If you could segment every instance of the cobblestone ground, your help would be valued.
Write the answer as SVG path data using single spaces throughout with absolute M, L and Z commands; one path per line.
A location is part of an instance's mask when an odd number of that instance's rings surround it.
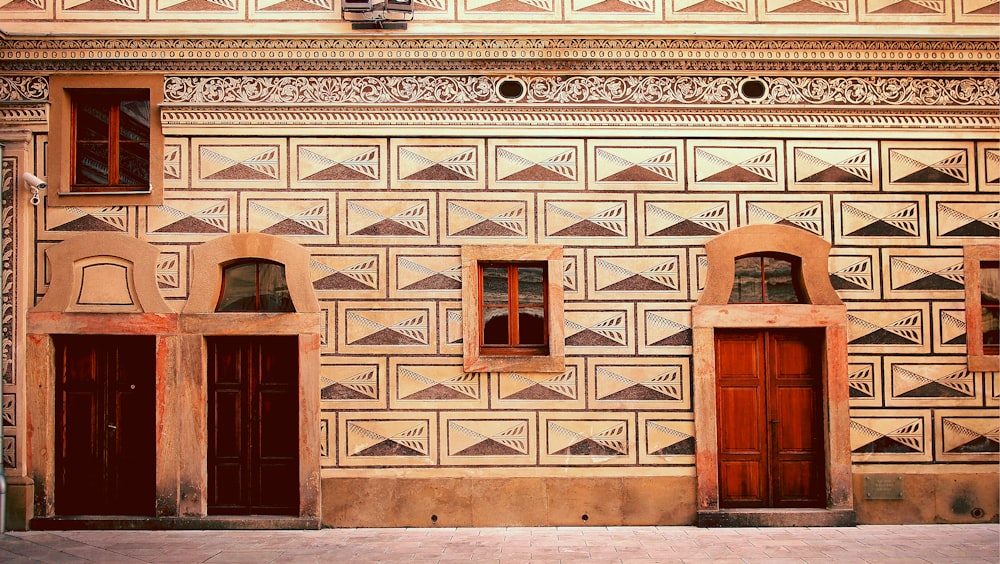
M 455 562 L 534 563 L 593 562 L 609 563 L 690 562 L 734 563 L 753 562 L 782 563 L 973 563 L 996 564 L 1000 561 L 1000 525 L 917 525 L 895 526 L 866 525 L 850 528 L 752 528 L 638 527 L 402 529 L 326 529 L 319 531 L 103 531 L 13 532 L 0 536 L 0 562 L 81 562 L 278 563 L 285 564 L 315 562 L 329 563 L 364 562 L 451 563 Z

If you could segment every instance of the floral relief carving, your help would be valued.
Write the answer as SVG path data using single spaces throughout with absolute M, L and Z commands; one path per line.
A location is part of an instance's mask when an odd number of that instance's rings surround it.
M 47 77 L 35 76 L 0 76 L 0 101 L 40 101 L 47 100 L 49 89 Z
M 776 105 L 803 104 L 811 105 L 842 104 L 929 106 L 996 106 L 1000 101 L 1000 81 L 992 78 L 982 79 L 827 77 L 761 77 L 767 92 L 760 100 L 749 101 L 741 97 L 739 86 L 744 77 L 652 76 L 587 76 L 553 77 L 526 78 L 527 94 L 519 103 L 528 104 L 768 104 Z M 365 76 L 361 77 L 267 76 L 169 77 L 165 83 L 165 102 L 172 103 L 308 104 L 469 104 L 504 103 L 496 87 L 501 78 L 484 76 Z

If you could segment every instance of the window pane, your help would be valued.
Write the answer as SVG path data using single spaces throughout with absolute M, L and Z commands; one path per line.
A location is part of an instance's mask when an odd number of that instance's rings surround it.
M 763 274 L 761 257 L 753 256 L 735 259 L 735 275 L 729 303 L 763 303 L 761 284 Z
M 121 103 L 119 117 L 119 139 L 122 141 L 149 141 L 150 133 L 149 104 L 149 100 L 126 100 Z
M 285 270 L 283 265 L 270 263 L 260 263 L 258 267 L 259 311 L 268 312 L 292 312 L 294 309 L 285 277 Z
M 118 184 L 124 186 L 139 186 L 145 188 L 149 185 L 149 143 L 124 143 L 119 146 L 119 175 Z
M 483 302 L 486 304 L 505 304 L 509 303 L 508 277 L 508 269 L 505 267 L 487 267 L 483 269 Z
M 793 266 L 790 261 L 772 257 L 764 257 L 764 276 L 766 296 L 766 303 L 798 303 L 799 301 L 795 286 Z
M 256 311 L 256 290 L 257 266 L 254 262 L 247 264 L 239 264 L 227 267 L 223 270 L 223 293 L 216 311 Z
M 545 344 L 545 327 L 544 308 L 536 307 L 523 307 L 519 309 L 519 344 L 524 345 L 541 345 Z
M 1000 341 L 1000 325 L 998 325 L 998 311 L 1000 311 L 1000 302 L 997 297 L 1000 293 L 1000 263 L 992 262 L 982 262 L 980 270 L 980 287 L 982 312 L 983 343 L 986 354 L 996 354 Z
M 544 302 L 544 269 L 540 267 L 518 267 L 518 303 L 522 305 L 542 305 Z
M 108 161 L 109 163 L 108 145 L 101 143 L 79 143 L 76 148 L 75 163 L 75 173 L 74 184 L 83 185 L 107 185 L 109 181 Z
M 90 101 L 85 101 L 77 106 L 76 121 L 76 139 L 81 141 L 94 140 L 107 140 L 109 137 L 109 124 L 111 108 L 109 103 L 100 104 Z
M 483 315 L 484 322 L 482 334 L 482 340 L 484 345 L 509 345 L 509 310 L 505 307 L 490 307 L 484 308 Z

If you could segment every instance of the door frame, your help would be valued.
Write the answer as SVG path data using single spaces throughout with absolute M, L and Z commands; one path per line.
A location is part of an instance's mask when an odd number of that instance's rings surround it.
M 831 285 L 828 271 L 829 243 L 801 229 L 778 225 L 756 225 L 732 230 L 706 243 L 709 266 L 706 287 L 692 313 L 698 523 L 705 526 L 735 524 L 756 526 L 790 524 L 786 519 L 793 510 L 773 509 L 763 513 L 733 516 L 741 510 L 719 509 L 718 423 L 716 407 L 715 329 L 778 329 L 817 328 L 823 330 L 824 342 L 822 349 L 822 389 L 826 487 L 826 514 L 803 517 L 800 509 L 794 524 L 841 525 L 854 524 L 852 471 L 851 466 L 846 308 Z M 777 252 L 801 258 L 801 283 L 810 304 L 729 304 L 736 257 L 763 252 Z

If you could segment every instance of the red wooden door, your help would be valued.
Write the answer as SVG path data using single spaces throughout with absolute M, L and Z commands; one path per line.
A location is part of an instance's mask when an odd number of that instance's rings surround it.
M 218 337 L 208 339 L 209 361 L 208 380 L 209 414 L 208 428 L 209 514 L 298 514 L 298 351 L 296 337 Z
M 825 460 L 823 444 L 821 332 L 812 330 L 765 331 L 761 330 L 716 331 L 717 416 L 718 429 L 720 506 L 726 508 L 753 507 L 825 507 Z
M 56 484 L 55 489 L 56 513 L 62 515 L 153 515 L 155 499 L 155 338 L 143 336 L 55 336 L 54 340 L 56 373 Z

